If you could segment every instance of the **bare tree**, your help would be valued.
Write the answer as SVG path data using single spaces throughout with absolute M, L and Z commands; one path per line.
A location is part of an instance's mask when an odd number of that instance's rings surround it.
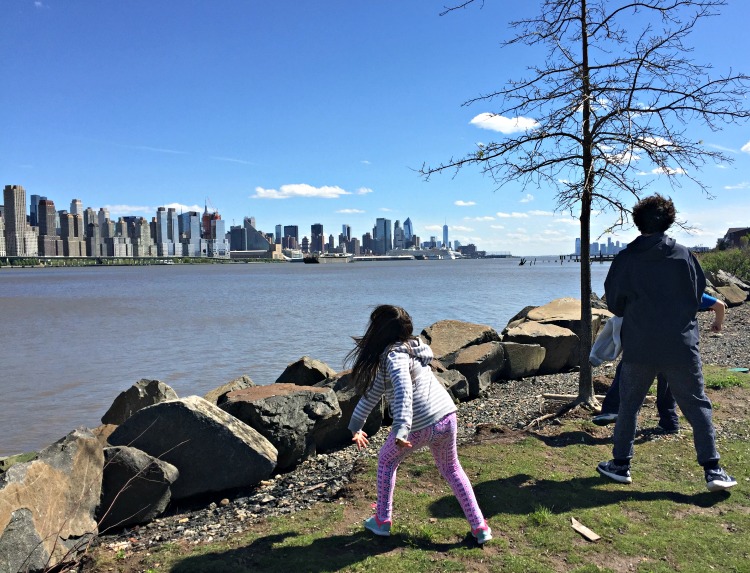
M 556 210 L 574 213 L 580 208 L 581 272 L 581 328 L 579 393 L 575 403 L 597 408 L 588 356 L 592 345 L 591 280 L 589 250 L 591 209 L 612 213 L 612 229 L 629 222 L 628 206 L 642 196 L 649 183 L 643 169 L 668 179 L 673 189 L 686 182 L 697 185 L 710 198 L 709 190 L 695 175 L 708 162 L 731 162 L 731 158 L 691 137 L 690 128 L 695 122 L 716 131 L 721 125 L 744 121 L 750 116 L 746 103 L 749 76 L 731 71 L 714 77 L 711 65 L 696 64 L 685 41 L 701 19 L 716 15 L 725 0 L 541 0 L 540 16 L 511 23 L 516 35 L 503 45 L 524 44 L 548 49 L 542 64 L 529 67 L 527 78 L 507 81 L 504 88 L 464 103 L 492 102 L 498 109 L 487 118 L 503 118 L 516 128 L 500 141 L 480 145 L 463 157 L 433 166 L 424 164 L 419 172 L 427 179 L 440 172 L 476 165 L 500 187 L 512 182 L 549 187 L 556 191 Z M 473 0 L 445 9 L 444 14 L 472 4 Z

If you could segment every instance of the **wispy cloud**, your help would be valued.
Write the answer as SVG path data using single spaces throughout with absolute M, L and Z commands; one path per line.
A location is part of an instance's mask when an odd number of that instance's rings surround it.
M 470 124 L 480 128 L 498 132 L 505 134 L 510 134 L 527 131 L 534 129 L 539 125 L 537 121 L 531 118 L 522 117 L 508 118 L 503 116 L 485 112 L 474 117 L 470 122 Z
M 733 149 L 725 146 L 714 144 L 707 144 L 706 146 L 720 151 L 735 154 L 739 152 L 735 149 Z M 750 142 L 747 144 L 750 145 Z
M 366 212 L 363 210 L 351 208 L 352 209 L 345 209 L 337 210 L 336 213 L 345 214 L 361 214 Z
M 363 195 L 368 194 L 373 192 L 373 190 L 369 188 L 364 187 L 360 187 L 362 188 L 357 189 L 356 194 L 361 195 Z
M 458 232 L 471 232 L 475 229 L 469 227 L 458 225 L 454 225 L 456 226 L 449 226 L 449 230 L 451 231 Z
M 726 190 L 741 190 L 750 188 L 750 182 L 745 181 L 741 182 L 741 183 L 733 185 L 728 185 L 724 186 L 725 191 Z
M 537 210 L 533 210 L 529 211 L 529 214 L 535 216 L 554 216 L 554 212 L 549 211 Z
M 379 211 L 386 212 L 392 212 L 393 210 L 393 209 L 385 207 L 381 207 L 380 209 L 379 207 Z
M 526 203 L 530 202 L 534 200 L 534 196 L 530 194 L 527 194 L 524 198 L 519 201 L 521 203 Z
M 168 154 L 173 154 L 184 155 L 188 154 L 188 152 L 177 150 L 140 145 L 117 144 L 118 146 L 133 149 L 152 152 Z
M 210 157 L 215 160 L 226 162 L 235 163 L 246 165 L 253 165 L 253 163 L 249 161 L 244 160 L 235 158 L 215 156 Z
M 469 221 L 476 221 L 480 222 L 487 221 L 491 221 L 495 220 L 495 218 L 491 216 L 479 216 L 477 217 L 464 217 L 464 220 Z
M 430 231 L 440 231 L 442 230 L 442 226 L 438 225 L 426 225 L 424 228 L 425 230 Z
M 359 163 L 361 163 L 365 165 L 371 165 L 371 162 L 368 160 L 363 160 Z
M 497 230 L 501 230 L 505 229 L 505 227 L 501 225 L 491 225 L 490 228 Z
M 458 200 L 454 202 L 455 205 L 460 207 L 473 206 L 477 204 L 473 201 L 468 201 Z
M 524 213 L 516 212 L 508 213 L 502 212 L 498 212 L 497 211 L 496 216 L 500 218 L 528 218 L 528 214 Z
M 684 169 L 680 168 L 675 169 L 668 167 L 658 167 L 651 170 L 651 174 L 658 175 L 664 174 L 671 175 L 681 175 L 686 173 Z
M 746 153 L 750 153 L 750 142 L 749 140 L 746 144 L 741 147 L 741 151 Z
M 290 184 L 283 185 L 278 189 L 267 189 L 260 187 L 255 187 L 255 194 L 250 198 L 259 199 L 278 199 L 301 198 L 313 198 L 336 199 L 343 195 L 348 195 L 352 194 L 337 186 L 330 186 L 316 187 L 306 184 Z

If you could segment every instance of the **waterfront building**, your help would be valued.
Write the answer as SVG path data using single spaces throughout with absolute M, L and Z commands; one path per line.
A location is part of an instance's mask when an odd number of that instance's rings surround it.
M 107 224 L 110 220 L 110 215 L 109 210 L 101 206 L 97 214 L 97 221 L 100 228 L 100 233 L 101 231 L 103 237 L 109 236 L 104 234 L 104 229 L 108 226 Z
M 73 215 L 83 215 L 83 210 L 82 201 L 79 199 L 72 199 L 70 206 L 70 213 Z
M 78 228 L 77 221 L 80 216 L 64 211 L 60 211 L 61 235 L 63 250 L 62 255 L 66 257 L 80 257 L 85 256 L 85 246 L 76 233 L 76 229 Z
M 5 229 L 5 225 L 4 218 L 2 213 L 2 209 L 0 209 L 0 257 L 4 257 L 8 255 L 7 254 L 5 244 L 5 235 L 4 231 Z
M 291 249 L 293 250 L 298 248 L 299 242 L 299 231 L 297 225 L 287 225 L 283 227 L 282 248 Z
M 344 241 L 348 243 L 351 239 L 351 229 L 350 225 L 346 224 L 342 224 L 342 234 L 344 237 Z
M 449 229 L 447 224 L 444 224 L 442 230 L 443 237 L 442 244 L 444 247 L 449 249 L 450 247 L 449 239 L 448 234 Z
M 103 253 L 103 246 L 101 240 L 100 231 L 98 223 L 93 222 L 88 225 L 85 239 L 86 255 L 90 257 L 100 257 Z
M 373 253 L 373 240 L 372 236 L 369 232 L 362 235 L 361 250 L 362 254 L 369 254 Z
M 166 208 L 162 206 L 157 209 L 157 214 L 154 227 L 155 227 L 153 235 L 155 238 L 157 252 L 157 256 L 165 257 L 170 255 L 169 241 L 168 236 L 168 216 Z
M 281 224 L 277 224 L 275 227 L 274 239 L 274 243 L 277 244 L 281 244 L 282 240 L 282 233 L 283 229 Z
M 323 233 L 323 225 L 318 223 L 316 224 L 312 224 L 311 226 L 310 249 L 312 253 L 321 253 L 325 252 L 324 241 L 325 241 Z
M 310 247 L 308 237 L 304 236 L 301 242 L 301 252 L 307 254 L 310 252 Z
M 409 217 L 404 222 L 403 226 L 405 242 L 407 247 L 413 246 L 413 235 L 414 237 L 413 225 Z M 411 245 L 408 243 L 412 243 Z
M 37 206 L 37 217 L 39 234 L 38 239 L 38 254 L 42 256 L 63 256 L 64 252 L 62 242 L 57 234 L 56 227 L 57 214 L 53 201 L 45 198 L 41 198 Z
M 179 222 L 179 228 L 181 240 L 181 256 L 192 257 L 201 257 L 200 232 L 200 226 L 201 222 L 199 213 L 194 211 L 190 211 L 185 213 L 181 213 L 178 218 Z
M 248 251 L 247 240 L 247 231 L 245 226 L 230 226 L 230 251 Z
M 404 229 L 400 225 L 400 221 L 396 220 L 394 224 L 393 233 L 393 249 L 403 249 L 406 247 L 406 243 Z
M 6 185 L 4 188 L 4 210 L 5 228 L 4 232 L 7 256 L 29 256 L 26 247 L 26 237 L 28 233 L 26 213 L 26 194 L 24 188 L 19 185 Z
M 32 226 L 38 226 L 38 214 L 39 202 L 43 199 L 47 198 L 39 195 L 34 194 L 30 196 L 30 207 L 29 224 Z
M 381 218 L 377 218 L 375 226 L 373 229 L 373 253 L 377 255 L 384 255 L 393 248 L 392 241 L 392 233 L 391 222 L 389 219 Z

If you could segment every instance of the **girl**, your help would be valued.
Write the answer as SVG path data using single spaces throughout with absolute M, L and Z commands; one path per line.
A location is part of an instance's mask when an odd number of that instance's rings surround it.
M 392 521 L 392 505 L 398 465 L 415 449 L 428 445 L 442 476 L 448 481 L 470 525 L 472 534 L 480 545 L 492 539 L 491 532 L 478 505 L 471 485 L 457 457 L 456 434 L 457 430 L 456 407 L 447 391 L 433 374 L 429 365 L 433 356 L 431 349 L 412 333 L 413 327 L 411 317 L 403 308 L 382 304 L 373 310 L 365 335 L 355 339 L 356 346 L 346 357 L 347 362 L 353 362 L 352 373 L 356 389 L 361 397 L 353 413 L 349 427 L 353 434 L 353 441 L 360 450 L 368 445 L 367 435 L 362 429 L 369 414 L 385 394 L 390 405 L 393 423 L 389 436 L 379 451 L 376 514 L 365 520 L 364 527 L 377 535 L 389 537 Z

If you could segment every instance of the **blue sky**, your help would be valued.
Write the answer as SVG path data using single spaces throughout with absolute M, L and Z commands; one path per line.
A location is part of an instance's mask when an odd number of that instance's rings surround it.
M 345 222 L 357 237 L 372 229 L 377 216 L 403 221 L 410 216 L 420 237 L 440 236 L 443 223 L 449 224 L 450 237 L 488 251 L 509 251 L 518 256 L 571 253 L 579 222 L 567 213 L 554 213 L 554 191 L 510 185 L 497 192 L 495 183 L 472 167 L 425 181 L 416 172 L 424 163 L 436 164 L 476 149 L 476 143 L 503 137 L 471 123 L 477 115 L 493 111 L 490 103 L 461 104 L 519 77 L 540 54 L 522 46 L 501 49 L 500 42 L 511 37 L 508 20 L 535 14 L 537 4 L 491 1 L 441 17 L 445 0 L 296 0 L 2 0 L 0 10 L 3 27 L 0 160 L 2 184 L 20 184 L 31 194 L 45 195 L 66 210 L 72 198 L 81 198 L 85 207 L 108 207 L 113 218 L 124 215 L 154 216 L 157 207 L 176 205 L 202 211 L 206 200 L 230 225 L 254 215 L 258 228 L 271 233 L 276 224 L 295 225 L 308 237 L 311 223 L 323 223 L 326 234 L 338 235 Z M 699 175 L 717 197 L 710 201 L 689 181 L 675 191 L 655 176 L 652 189 L 672 196 L 683 219 L 696 228 L 696 234 L 673 233 L 683 244 L 713 246 L 729 227 L 750 225 L 750 125 L 701 134 L 706 145 L 724 150 L 736 161 L 730 165 L 707 165 Z M 719 17 L 706 20 L 690 38 L 698 62 L 712 62 L 717 71 L 748 71 L 750 3 L 732 0 Z M 593 237 L 614 222 L 611 213 L 593 219 Z M 637 234 L 631 228 L 614 238 L 628 242 Z

